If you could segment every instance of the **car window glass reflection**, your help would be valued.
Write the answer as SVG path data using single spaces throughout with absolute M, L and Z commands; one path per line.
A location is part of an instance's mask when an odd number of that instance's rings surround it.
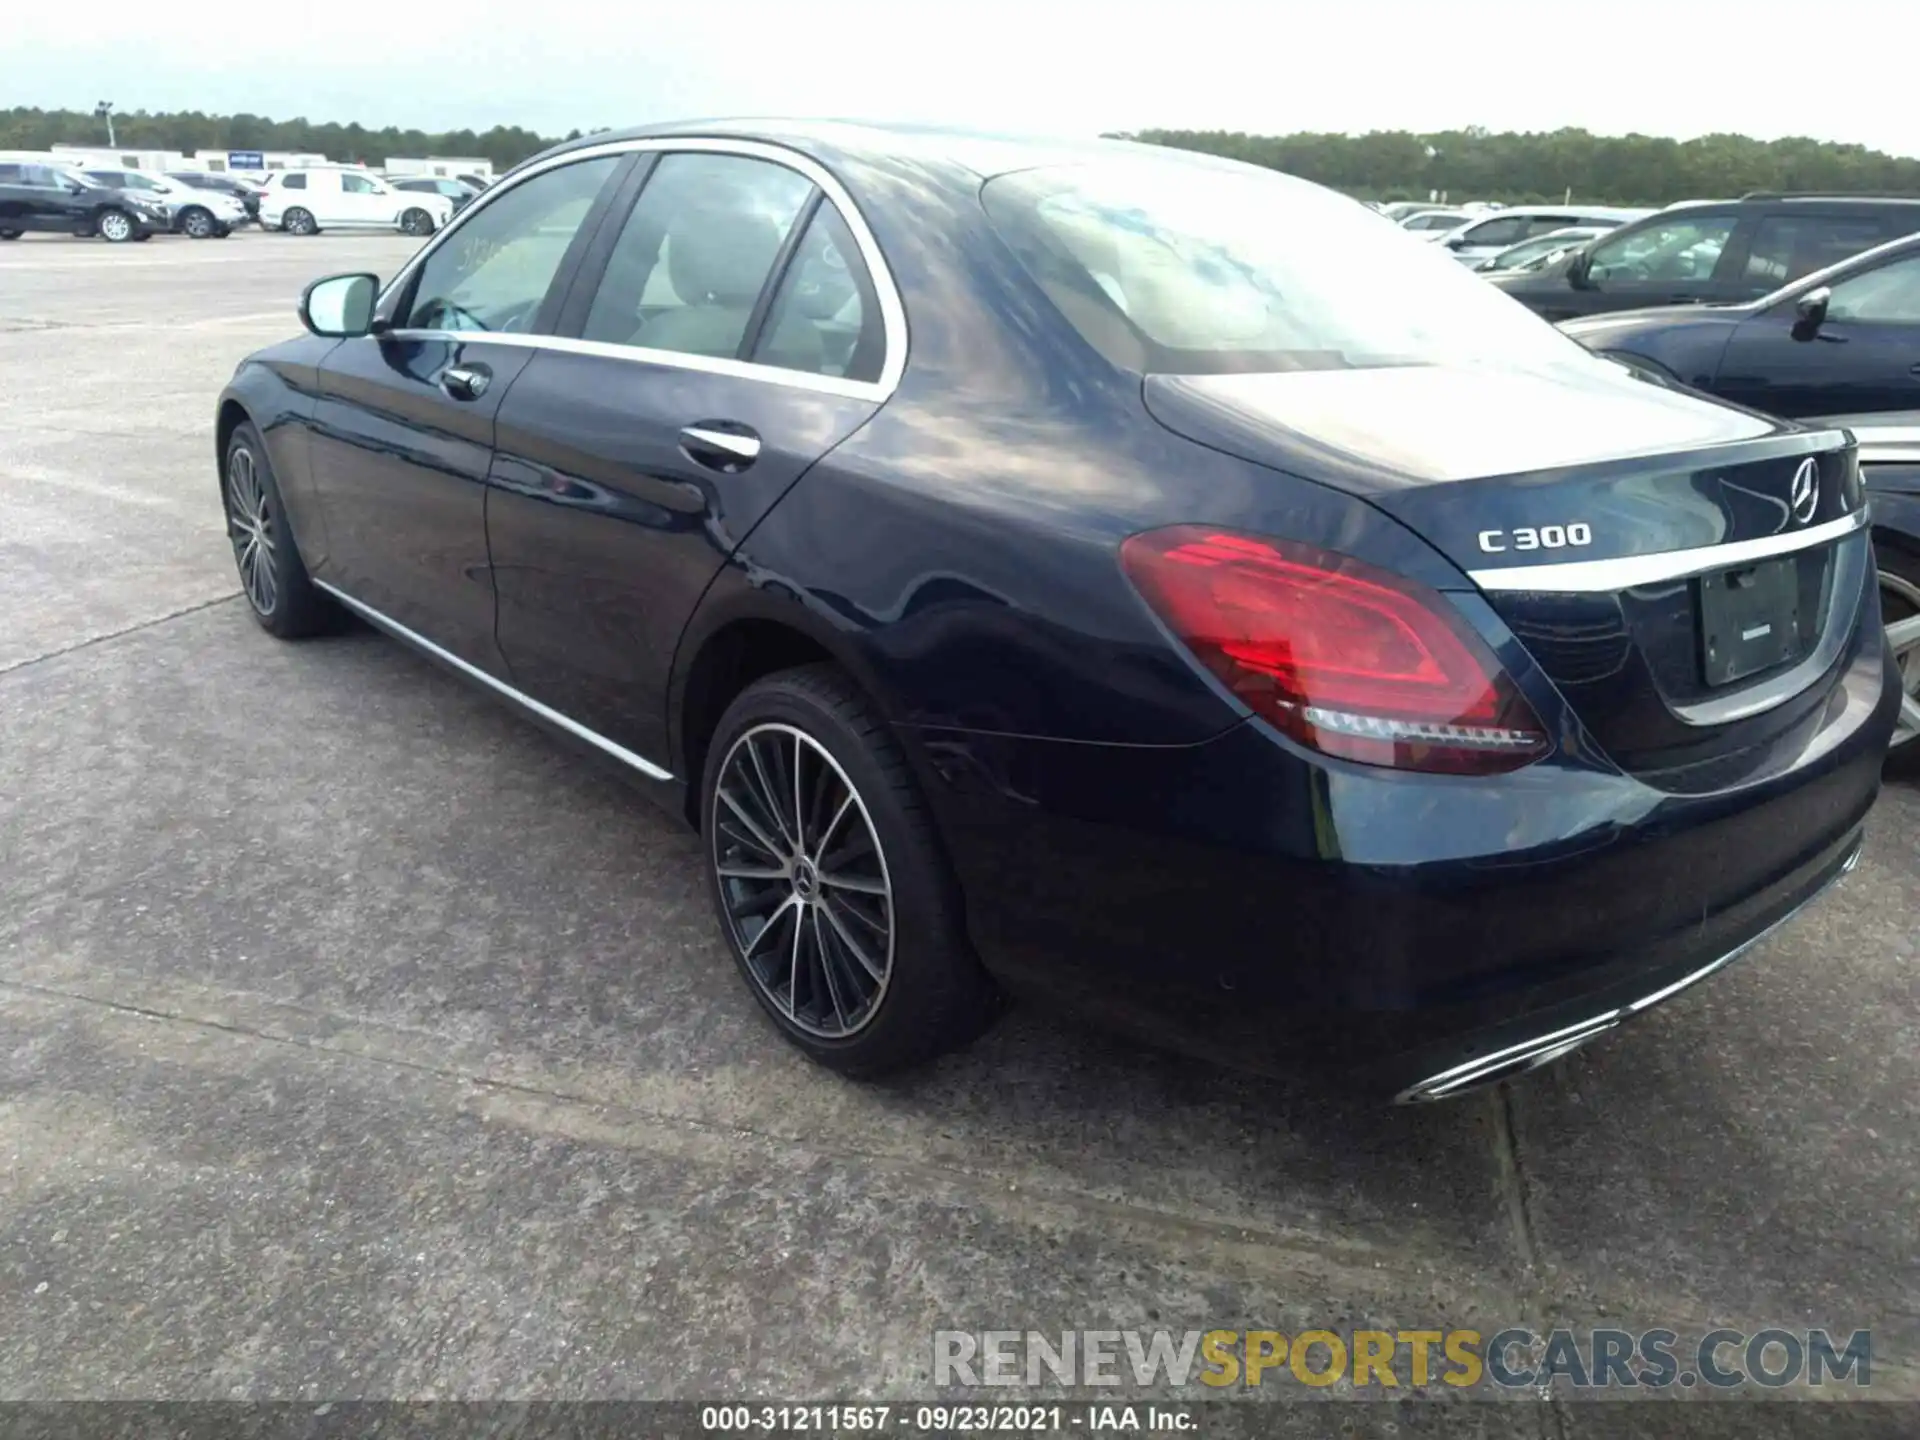
M 404 328 L 450 331 L 524 331 L 529 328 L 572 240 L 619 159 L 609 156 L 563 166 L 526 180 L 481 209 L 426 258 L 414 290 Z
M 664 157 L 650 176 L 617 241 L 584 326 L 585 339 L 720 358 L 738 356 L 752 312 L 788 234 L 812 191 L 811 183 L 795 171 L 768 161 L 717 154 L 677 154 Z
M 784 276 L 751 358 L 758 362 L 809 373 L 876 382 L 884 360 L 884 337 L 869 277 L 848 226 L 833 205 L 824 201 L 813 217 Z
M 1830 319 L 1888 323 L 1920 324 L 1920 256 L 1914 256 L 1838 283 L 1832 287 L 1827 314 Z
M 1594 248 L 1587 278 L 1595 282 L 1672 281 L 1710 278 L 1737 223 L 1732 215 L 1707 217 L 1679 218 L 1601 242 Z

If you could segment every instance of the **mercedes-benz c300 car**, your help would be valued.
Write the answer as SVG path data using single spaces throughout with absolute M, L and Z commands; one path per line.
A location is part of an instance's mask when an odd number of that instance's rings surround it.
M 1006 992 L 1058 997 L 1161 1041 L 1248 1064 L 1357 1063 L 1398 1099 L 1436 1099 L 1544 1063 L 1715 971 L 1812 899 L 1854 863 L 1896 712 L 1855 452 L 1844 430 L 1786 424 L 1646 382 L 1575 344 L 1452 260 L 1323 188 L 1230 162 L 1117 143 L 1062 146 L 825 123 L 639 130 L 562 145 L 501 178 L 394 276 L 336 275 L 307 289 L 304 336 L 247 358 L 217 402 L 219 486 L 246 596 L 268 632 L 311 636 L 351 611 L 620 767 L 700 832 L 720 934 L 771 1023 L 812 1058 L 856 1076 L 918 1063 L 976 1034 Z

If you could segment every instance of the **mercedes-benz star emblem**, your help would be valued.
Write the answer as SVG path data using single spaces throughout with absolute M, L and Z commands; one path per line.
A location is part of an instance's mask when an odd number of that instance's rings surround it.
M 1810 521 L 1818 509 L 1819 501 L 1818 466 L 1815 457 L 1808 457 L 1802 461 L 1793 479 L 1790 491 L 1790 501 L 1791 513 L 1797 522 L 1804 524 Z

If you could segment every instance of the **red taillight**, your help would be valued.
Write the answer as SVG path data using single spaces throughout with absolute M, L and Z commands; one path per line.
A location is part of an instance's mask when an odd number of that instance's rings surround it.
M 1550 743 L 1535 715 L 1487 648 L 1437 592 L 1348 557 L 1290 541 L 1261 539 L 1200 526 L 1175 526 L 1130 537 L 1121 547 L 1122 564 L 1133 584 L 1179 639 L 1244 703 L 1287 735 L 1331 756 L 1397 768 L 1484 775 L 1520 768 L 1546 752 Z

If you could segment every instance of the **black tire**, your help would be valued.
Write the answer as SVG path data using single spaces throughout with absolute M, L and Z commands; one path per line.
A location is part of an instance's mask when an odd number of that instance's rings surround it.
M 319 229 L 311 212 L 302 207 L 291 207 L 284 213 L 281 227 L 286 233 L 302 236 L 318 235 Z
M 312 585 L 288 525 L 280 491 L 260 434 L 250 422 L 241 423 L 229 439 L 220 479 L 223 510 L 244 594 L 257 621 L 270 633 L 284 640 L 320 634 L 334 627 L 340 614 L 336 606 Z M 255 531 L 264 539 L 268 564 L 250 574 L 247 551 L 251 547 L 260 554 Z M 243 479 L 238 465 L 250 464 L 249 478 Z
M 96 223 L 96 234 L 109 243 L 124 243 L 135 239 L 140 229 L 138 222 L 126 211 L 116 207 L 102 211 Z
M 1890 626 L 1895 622 L 1920 617 L 1920 553 L 1885 535 L 1875 534 L 1874 552 L 1884 622 Z M 1895 744 L 1888 753 L 1887 772 L 1902 778 L 1920 776 L 1920 737 Z M 1909 652 L 1902 660 L 1903 689 L 1908 696 L 1920 695 L 1920 654 Z
M 180 232 L 192 239 L 201 240 L 213 237 L 219 229 L 210 211 L 200 206 L 193 206 L 182 212 L 176 223 Z
M 24 232 L 16 230 L 0 230 L 0 241 L 9 241 L 21 239 Z
M 134 237 L 136 242 L 146 242 L 153 238 L 153 231 L 142 231 Z
M 431 235 L 436 228 L 432 217 L 425 209 L 414 207 L 406 210 L 401 216 L 400 225 L 403 232 L 411 236 L 422 237 Z
M 994 1018 L 997 992 L 966 940 L 960 894 L 905 756 L 877 711 L 837 667 L 824 663 L 773 674 L 749 685 L 725 710 L 709 747 L 700 792 L 708 883 L 721 931 L 749 989 L 784 1036 L 811 1059 L 846 1076 L 869 1079 L 928 1061 L 976 1037 Z M 769 767 L 778 768 L 783 753 L 802 755 L 800 789 L 806 800 L 797 848 L 784 825 L 757 800 L 749 762 L 756 744 Z M 748 954 L 764 934 L 774 936 L 762 954 L 792 952 L 791 974 L 799 977 L 803 958 L 808 1009 L 823 1017 L 829 990 L 833 1019 L 801 1017 L 800 983 L 790 982 L 785 1003 L 755 970 Z M 719 791 L 725 775 L 729 794 L 759 816 L 763 840 L 773 822 L 788 852 L 788 875 L 777 878 L 755 856 L 780 858 L 755 839 Z M 886 920 L 884 974 L 871 974 L 881 930 L 862 914 Z M 857 898 L 855 870 L 877 879 L 886 892 Z M 721 876 L 721 866 L 762 872 L 746 880 Z M 842 1013 L 844 993 L 851 1023 L 831 1034 Z M 790 778 L 764 788 L 784 793 Z M 840 882 L 826 879 L 836 866 L 843 872 Z

